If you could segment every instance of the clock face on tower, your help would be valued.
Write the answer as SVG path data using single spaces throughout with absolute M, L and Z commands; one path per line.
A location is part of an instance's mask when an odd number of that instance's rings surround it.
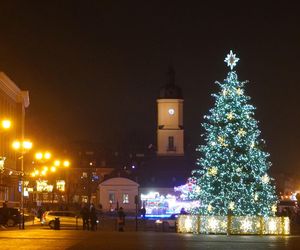
M 170 115 L 174 115 L 175 111 L 173 108 L 170 108 L 168 111 L 168 112 Z

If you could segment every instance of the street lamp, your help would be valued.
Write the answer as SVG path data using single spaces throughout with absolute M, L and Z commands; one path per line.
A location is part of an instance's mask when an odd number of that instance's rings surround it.
M 21 200 L 20 209 L 22 213 L 22 224 L 20 228 L 21 229 L 25 229 L 24 216 L 24 154 L 26 154 L 32 147 L 32 142 L 31 142 L 27 140 L 23 140 L 21 141 L 17 140 L 12 143 L 12 145 L 13 149 L 22 154 L 21 155 L 19 158 L 21 161 Z

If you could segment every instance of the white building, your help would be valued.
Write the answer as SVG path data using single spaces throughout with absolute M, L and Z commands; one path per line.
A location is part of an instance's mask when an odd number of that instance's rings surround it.
M 113 211 L 117 208 L 121 207 L 127 212 L 135 212 L 136 207 L 135 200 L 135 196 L 138 196 L 139 188 L 139 184 L 127 178 L 118 177 L 116 178 L 111 178 L 99 184 L 99 202 L 102 206 L 103 212 Z

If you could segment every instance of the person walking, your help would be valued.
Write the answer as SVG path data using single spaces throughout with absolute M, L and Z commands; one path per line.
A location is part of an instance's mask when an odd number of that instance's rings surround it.
M 83 230 L 89 230 L 89 219 L 90 215 L 89 214 L 89 210 L 87 204 L 85 204 L 82 208 L 80 214 L 81 212 L 81 216 L 83 221 Z
M 95 207 L 92 203 L 90 210 L 90 214 L 91 230 L 94 231 L 95 231 L 97 227 L 97 216 Z
M 125 222 L 125 218 L 126 214 L 124 212 L 122 207 L 120 207 L 118 211 L 118 231 L 123 232 L 124 230 Z

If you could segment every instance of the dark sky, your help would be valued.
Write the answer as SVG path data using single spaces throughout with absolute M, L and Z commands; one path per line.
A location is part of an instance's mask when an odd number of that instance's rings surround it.
M 89 140 L 109 146 L 147 145 L 155 142 L 156 116 L 156 99 L 160 87 L 166 82 L 168 66 L 172 63 L 176 71 L 176 83 L 183 88 L 185 103 L 184 125 L 187 140 L 192 146 L 201 142 L 200 135 L 203 131 L 200 124 L 213 103 L 212 93 L 217 91 L 216 80 L 222 81 L 226 76 L 228 69 L 223 61 L 229 50 L 233 49 L 240 59 L 237 69 L 240 80 L 251 80 L 246 89 L 257 109 L 256 117 L 260 122 L 262 137 L 266 140 L 274 171 L 297 171 L 300 166 L 300 131 L 299 87 L 300 57 L 300 27 L 299 6 L 281 2 L 277 4 L 273 1 L 256 4 L 231 5 L 232 1 L 227 1 L 220 5 L 218 1 L 134 1 L 79 1 L 0 1 L 0 70 L 5 72 L 19 87 L 30 90 L 31 105 L 27 111 L 27 134 L 40 143 L 57 145 L 76 140 Z

